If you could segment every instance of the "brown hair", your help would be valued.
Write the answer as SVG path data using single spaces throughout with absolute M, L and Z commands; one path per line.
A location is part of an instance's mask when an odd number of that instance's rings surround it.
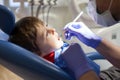
M 24 48 L 26 48 L 26 49 L 36 53 L 36 51 L 37 53 L 38 51 L 40 56 L 41 52 L 36 43 L 37 33 L 37 28 L 35 27 L 40 27 L 41 35 L 40 33 L 41 39 L 44 39 L 44 35 L 45 31 L 44 23 L 40 20 L 34 17 L 27 17 L 20 19 L 17 23 L 16 21 L 15 27 L 10 36 L 9 41 L 10 41 Z

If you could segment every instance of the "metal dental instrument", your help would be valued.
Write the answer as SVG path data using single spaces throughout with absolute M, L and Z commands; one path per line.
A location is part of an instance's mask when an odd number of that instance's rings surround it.
M 75 22 L 80 18 L 83 13 L 83 11 L 81 11 L 78 15 L 73 21 L 74 22 Z
M 65 38 L 69 40 L 72 38 L 70 36 L 73 34 L 69 33 L 69 31 L 65 31 Z M 83 12 L 82 10 L 79 14 L 72 22 L 76 22 L 81 16 L 83 13 Z

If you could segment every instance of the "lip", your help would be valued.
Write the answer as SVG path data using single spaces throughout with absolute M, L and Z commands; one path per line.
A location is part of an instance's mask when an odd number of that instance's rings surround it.
M 60 37 L 58 37 L 58 40 L 61 41 L 63 39 Z
M 60 40 L 60 37 L 58 37 L 58 40 Z

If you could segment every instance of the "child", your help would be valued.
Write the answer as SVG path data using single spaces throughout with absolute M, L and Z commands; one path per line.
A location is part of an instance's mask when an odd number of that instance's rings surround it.
M 63 60 L 60 56 L 62 52 L 63 51 L 70 45 L 68 44 L 63 42 L 61 38 L 60 38 L 58 34 L 55 30 L 54 28 L 49 27 L 45 26 L 45 24 L 40 20 L 34 17 L 26 17 L 24 18 L 23 18 L 16 22 L 15 27 L 10 36 L 9 41 L 10 41 L 30 51 L 50 61 L 54 63 L 63 69 L 69 74 L 72 76 L 73 75 L 72 73 L 68 68 L 67 70 L 67 66 Z M 89 63 L 92 67 L 94 70 L 95 71 L 99 74 L 99 66 L 93 62 L 89 59 L 87 58 Z

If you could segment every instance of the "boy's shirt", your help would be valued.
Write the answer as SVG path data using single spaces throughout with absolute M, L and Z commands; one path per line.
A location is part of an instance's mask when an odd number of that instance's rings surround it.
M 51 53 L 43 57 L 45 59 L 53 63 L 54 63 L 54 54 L 55 56 L 54 52 L 51 52 Z
M 55 62 L 54 63 L 58 66 L 62 68 L 66 68 L 66 64 L 62 58 L 61 55 L 69 46 L 69 44 L 68 43 L 64 43 L 62 47 L 59 49 L 55 51 L 55 57 L 54 55 Z

